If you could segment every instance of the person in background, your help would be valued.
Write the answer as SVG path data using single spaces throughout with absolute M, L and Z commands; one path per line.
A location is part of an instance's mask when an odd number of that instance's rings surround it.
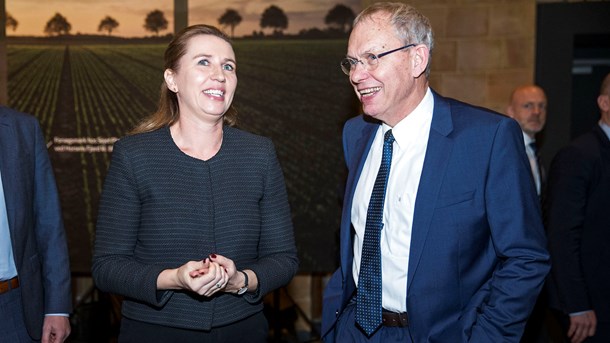
M 46 144 L 39 124 L 35 117 L 0 106 L 0 342 L 64 342 L 70 333 L 69 315 L 72 311 L 71 282 L 69 257 L 59 198 Z
M 557 311 L 559 319 L 572 343 L 589 342 L 610 342 L 610 131 L 610 73 L 603 80 L 597 101 L 601 115 L 599 122 L 592 130 L 577 138 L 557 153 L 553 160 L 549 171 L 547 227 L 552 264 L 551 274 L 548 283 L 550 307 Z
M 282 171 L 271 140 L 233 128 L 236 112 L 231 106 L 237 83 L 237 62 L 229 38 L 213 26 L 195 25 L 178 32 L 165 51 L 165 71 L 158 111 L 145 120 L 129 135 L 116 142 L 101 198 L 95 242 L 92 271 L 95 284 L 100 290 L 124 296 L 119 342 L 267 342 L 268 325 L 263 313 L 263 296 L 289 282 L 297 271 L 298 264 L 289 205 Z
M 509 103 L 507 107 L 506 114 L 518 122 L 523 133 L 523 137 L 525 146 L 536 188 L 537 194 L 541 196 L 545 179 L 544 170 L 541 163 L 536 142 L 536 134 L 543 130 L 546 120 L 547 112 L 547 98 L 543 89 L 535 85 L 523 85 L 514 89 L 511 95 Z
M 348 171 L 340 234 L 340 266 L 330 279 L 325 290 L 321 331 L 325 342 L 518 342 L 527 319 L 549 269 L 549 260 L 539 207 L 519 126 L 514 120 L 494 112 L 444 97 L 430 89 L 428 81 L 431 52 L 434 44 L 431 26 L 427 18 L 407 4 L 379 2 L 371 5 L 356 17 L 348 44 L 347 57 L 340 63 L 362 104 L 364 114 L 348 120 L 343 130 L 343 148 Z
M 537 193 L 542 202 L 545 183 L 545 172 L 541 160 L 536 140 L 536 134 L 542 131 L 546 122 L 547 98 L 543 89 L 538 86 L 529 84 L 516 87 L 511 94 L 508 105 L 506 110 L 506 114 L 518 122 L 522 130 L 526 153 L 528 157 L 531 169 L 531 173 L 535 184 Z M 521 341 L 523 343 L 548 342 L 548 337 L 545 322 L 547 307 L 546 295 L 543 287 L 526 325 Z

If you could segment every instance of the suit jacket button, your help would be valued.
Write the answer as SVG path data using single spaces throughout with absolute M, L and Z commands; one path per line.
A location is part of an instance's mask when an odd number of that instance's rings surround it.
M 337 318 L 339 315 L 339 310 L 336 310 L 335 314 Z

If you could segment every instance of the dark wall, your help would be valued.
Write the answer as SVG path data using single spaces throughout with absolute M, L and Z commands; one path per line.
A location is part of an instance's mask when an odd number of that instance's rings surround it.
M 557 151 L 575 137 L 590 129 L 599 120 L 599 111 L 595 102 L 598 94 L 601 80 L 610 70 L 610 2 L 584 2 L 580 3 L 561 3 L 537 4 L 537 24 L 535 82 L 546 91 L 549 102 L 547 123 L 542 138 L 542 155 L 547 168 Z

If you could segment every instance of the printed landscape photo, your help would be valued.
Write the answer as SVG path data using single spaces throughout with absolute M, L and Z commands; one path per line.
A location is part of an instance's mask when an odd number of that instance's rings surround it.
M 49 1 L 35 11 L 47 10 L 44 14 L 27 13 L 22 5 L 34 2 L 6 0 L 7 15 L 17 22 L 15 31 L 7 21 L 8 106 L 35 115 L 43 127 L 60 192 L 70 249 L 73 272 L 89 273 L 99 197 L 112 152 L 112 144 L 127 133 L 142 118 L 155 110 L 163 78 L 163 52 L 173 33 L 173 1 L 132 1 L 123 12 L 141 13 L 128 21 L 138 21 L 139 30 L 127 35 L 128 24 L 119 17 L 121 6 L 115 1 Z M 238 127 L 271 138 L 275 144 L 286 178 L 302 272 L 329 272 L 335 268 L 341 192 L 344 172 L 341 143 L 341 130 L 344 122 L 359 111 L 358 102 L 346 76 L 340 71 L 339 62 L 345 55 L 349 25 L 358 9 L 358 1 L 340 5 L 349 12 L 325 24 L 325 19 L 338 4 L 331 1 L 315 1 L 292 10 L 293 2 L 239 1 L 189 1 L 189 24 L 204 23 L 221 27 L 230 35 L 234 31 L 234 47 L 237 59 L 238 86 L 234 102 L 239 114 Z M 153 7 L 158 4 L 167 28 L 156 32 L 144 29 L 151 13 L 157 10 Z M 90 20 L 99 31 L 86 29 L 72 10 L 91 7 Z M 310 24 L 300 22 L 300 31 L 290 30 L 293 18 L 313 20 L 314 15 L 320 16 Z M 223 26 L 218 21 L 232 9 L 242 19 L 236 24 L 236 17 L 225 18 Z M 215 9 L 217 15 L 203 21 L 206 6 Z M 264 15 L 272 6 L 272 11 L 262 27 Z M 35 17 L 44 19 L 35 24 L 30 21 Z M 42 31 L 51 26 L 50 33 Z

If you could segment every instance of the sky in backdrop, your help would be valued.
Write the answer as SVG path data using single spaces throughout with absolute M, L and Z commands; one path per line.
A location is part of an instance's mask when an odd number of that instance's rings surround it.
M 72 26 L 71 34 L 99 34 L 98 27 L 101 20 L 108 15 L 114 18 L 120 24 L 111 35 L 127 37 L 138 37 L 152 35 L 143 28 L 146 15 L 156 9 L 161 10 L 169 22 L 167 30 L 159 32 L 161 35 L 173 32 L 173 0 L 6 0 L 6 10 L 19 22 L 16 32 L 7 27 L 7 35 L 32 36 L 42 36 L 47 21 L 57 13 L 63 15 Z M 362 0 L 198 0 L 188 0 L 189 14 L 189 24 L 206 24 L 218 26 L 218 19 L 229 8 L 236 10 L 242 18 L 242 22 L 235 28 L 235 36 L 251 35 L 253 31 L 260 31 L 260 18 L 265 9 L 272 5 L 281 8 L 288 17 L 288 28 L 283 32 L 293 34 L 305 29 L 316 27 L 322 29 L 327 27 L 323 20 L 326 15 L 336 4 L 342 4 L 351 8 L 357 14 L 361 9 Z M 263 31 L 267 33 L 272 29 L 267 28 Z

